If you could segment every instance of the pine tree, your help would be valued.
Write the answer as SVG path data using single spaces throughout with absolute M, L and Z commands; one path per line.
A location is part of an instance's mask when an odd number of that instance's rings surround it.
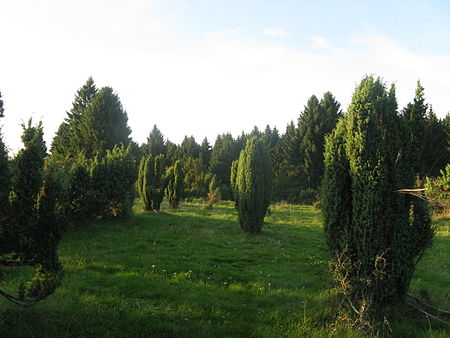
M 147 142 L 144 146 L 144 154 L 148 155 L 150 154 L 154 156 L 157 156 L 161 154 L 166 155 L 167 153 L 167 146 L 163 135 L 159 129 L 158 128 L 156 124 L 155 124 L 152 129 L 147 138 Z
M 369 76 L 364 78 L 355 91 L 346 117 L 340 120 L 332 134 L 327 138 L 325 154 L 325 171 L 323 185 L 323 193 L 324 227 L 327 243 L 333 255 L 332 270 L 341 292 L 352 309 L 358 313 L 358 319 L 361 325 L 373 315 L 387 307 L 396 307 L 404 302 L 415 266 L 425 250 L 430 247 L 433 235 L 426 203 L 422 200 L 413 196 L 399 193 L 398 190 L 415 187 L 415 180 L 411 154 L 407 152 L 408 139 L 405 126 L 397 112 L 397 106 L 394 86 L 389 92 L 382 81 Z
M 242 230 L 248 233 L 257 233 L 261 232 L 265 215 L 270 204 L 272 179 L 271 164 L 271 160 L 262 140 L 254 137 L 248 140 L 245 148 L 241 152 L 238 165 L 236 181 L 235 185 L 236 189 L 236 198 L 239 222 Z

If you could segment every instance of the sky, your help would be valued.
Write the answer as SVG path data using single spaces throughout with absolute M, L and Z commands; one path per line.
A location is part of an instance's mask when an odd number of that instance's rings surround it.
M 13 154 L 20 148 L 21 123 L 32 117 L 35 122 L 42 120 L 48 148 L 57 129 L 70 109 L 77 90 L 92 76 L 97 87 L 110 86 L 118 94 L 127 113 L 133 139 L 139 143 L 145 142 L 154 123 L 171 142 L 180 143 L 185 135 L 193 135 L 199 143 L 206 136 L 212 145 L 218 134 L 229 132 L 235 136 L 256 126 L 262 129 L 268 124 L 283 132 L 290 121 L 296 121 L 310 95 L 321 96 L 330 90 L 346 111 L 357 83 L 367 74 L 382 77 L 387 84 L 396 83 L 399 110 L 413 99 L 417 80 L 424 86 L 426 100 L 440 118 L 450 111 L 450 0 L 409 1 L 291 0 L 16 0 L 0 0 L 0 90 L 4 99 L 5 117 L 0 121 L 5 142 Z

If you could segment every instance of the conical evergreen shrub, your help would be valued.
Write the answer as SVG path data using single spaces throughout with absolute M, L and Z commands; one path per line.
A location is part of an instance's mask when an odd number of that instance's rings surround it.
M 246 147 L 241 151 L 239 159 L 235 183 L 232 183 L 235 187 L 236 206 L 238 211 L 239 222 L 242 230 L 247 233 L 257 233 L 261 232 L 265 215 L 270 203 L 272 179 L 272 170 L 271 159 L 266 149 L 262 140 L 254 137 L 247 140 Z
M 389 92 L 381 80 L 368 76 L 363 79 L 355 91 L 347 115 L 341 119 L 331 135 L 327 139 L 325 151 L 325 166 L 322 201 L 323 205 L 326 241 L 333 255 L 332 270 L 335 279 L 349 309 L 358 314 L 358 320 L 362 323 L 377 312 L 387 308 L 395 308 L 403 304 L 416 265 L 425 251 L 432 243 L 433 231 L 431 227 L 426 202 L 416 197 L 398 192 L 402 189 L 415 187 L 415 176 L 411 162 L 413 157 L 407 151 L 408 138 L 405 126 L 398 114 L 394 86 Z

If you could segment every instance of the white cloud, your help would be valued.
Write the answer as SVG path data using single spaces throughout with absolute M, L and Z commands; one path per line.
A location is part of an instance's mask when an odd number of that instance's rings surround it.
M 335 49 L 326 39 L 320 36 L 314 35 L 313 36 L 309 36 L 308 39 L 312 41 L 311 49 L 326 49 L 331 50 Z
M 288 33 L 281 28 L 279 27 L 273 27 L 271 28 L 266 28 L 262 30 L 263 34 L 264 34 L 271 37 L 284 38 L 288 36 Z
M 239 28 L 232 28 L 234 29 L 223 30 L 225 31 L 220 31 L 208 32 L 204 34 L 204 35 L 206 39 L 210 39 L 221 38 L 234 35 L 239 32 Z

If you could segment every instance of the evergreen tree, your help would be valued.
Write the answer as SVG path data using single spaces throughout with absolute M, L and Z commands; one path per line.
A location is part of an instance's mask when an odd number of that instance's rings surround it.
M 211 174 L 216 176 L 217 183 L 220 187 L 222 199 L 231 199 L 232 197 L 230 182 L 230 172 L 232 161 L 238 158 L 240 150 L 241 150 L 237 141 L 233 139 L 232 134 L 224 134 L 218 136 L 212 150 L 210 164 L 210 170 Z
M 278 149 L 278 145 L 280 141 L 280 136 L 278 131 L 276 127 L 275 126 L 272 130 L 268 124 L 262 134 L 262 138 L 264 142 L 272 160 L 272 167 L 275 168 L 278 164 L 279 158 Z
M 206 171 L 200 158 L 196 158 L 188 157 L 183 162 L 184 181 L 185 189 L 185 197 L 190 199 L 195 198 L 201 198 L 207 197 L 209 183 L 211 179 L 211 175 Z
M 211 152 L 212 150 L 207 138 L 205 137 L 203 140 L 201 145 L 200 146 L 200 151 L 199 158 L 201 159 L 205 172 L 209 167 L 209 165 L 211 157 Z
M 60 126 L 53 141 L 51 149 L 52 154 L 56 159 L 69 160 L 74 160 L 83 153 L 88 159 L 97 156 L 105 156 L 107 150 L 112 150 L 115 145 L 124 144 L 126 147 L 131 141 L 130 137 L 131 131 L 127 124 L 127 115 L 122 106 L 119 98 L 110 87 L 105 87 L 98 90 L 90 77 L 85 85 L 78 91 L 74 101 L 70 112 L 68 112 L 65 120 Z
M 92 199 L 91 207 L 95 212 L 94 218 L 98 219 L 102 219 L 125 218 L 131 214 L 134 198 L 136 175 L 137 169 L 135 165 L 135 159 L 131 152 L 131 144 L 127 147 L 120 145 L 106 151 L 106 155 L 102 158 L 96 158 L 90 162 L 90 183 Z
M 272 181 L 271 160 L 262 140 L 254 137 L 248 140 L 245 148 L 241 152 L 238 165 L 236 181 L 235 185 L 236 189 L 236 198 L 239 222 L 242 230 L 248 233 L 259 233 L 262 229 L 264 218 L 270 203 L 271 185 Z
M 326 92 L 320 102 L 315 95 L 310 97 L 306 106 L 299 119 L 300 155 L 301 185 L 303 189 L 317 189 L 321 181 L 323 174 L 323 163 L 324 141 L 325 135 L 329 134 L 335 126 L 338 118 L 341 116 L 340 105 L 330 92 Z
M 128 146 L 131 141 L 130 135 L 131 131 L 127 124 L 128 119 L 127 114 L 124 110 L 117 94 L 114 93 L 112 88 L 108 87 L 100 89 L 84 112 L 82 120 L 82 133 L 85 138 L 84 145 L 84 150 L 88 158 L 99 155 L 104 156 L 107 150 L 112 150 L 117 145 L 121 145 Z
M 154 157 L 150 155 L 142 157 L 140 164 L 138 180 L 138 188 L 139 194 L 144 206 L 144 210 L 148 211 L 152 210 L 159 211 L 164 195 L 165 184 L 164 180 L 165 162 L 165 156 L 161 154 Z
M 168 139 L 166 143 L 167 157 L 167 164 L 168 166 L 172 166 L 178 158 L 178 153 L 179 153 L 178 149 L 178 145 L 177 145 L 169 140 Z
M 153 156 L 157 156 L 161 154 L 166 155 L 167 153 L 167 146 L 163 135 L 159 129 L 158 128 L 156 124 L 155 124 L 152 129 L 147 138 L 147 142 L 144 146 L 144 154 L 148 155 L 150 154 Z
M 233 200 L 235 201 L 235 205 L 237 208 L 237 197 L 238 199 L 237 192 L 237 180 L 238 172 L 239 160 L 237 159 L 232 162 L 230 178 L 231 186 L 233 194 Z
M 298 200 L 300 189 L 300 144 L 298 130 L 292 120 L 287 126 L 285 132 L 280 139 L 274 151 L 274 160 L 275 164 L 274 169 L 274 200 L 284 200 L 290 202 L 298 202 Z
M 5 185 L 1 187 L 2 206 L 0 210 L 0 262 L 2 266 L 30 266 L 35 268 L 35 276 L 25 287 L 23 283 L 15 296 L 0 289 L 0 294 L 16 304 L 25 305 L 30 305 L 44 298 L 53 293 L 59 284 L 62 276 L 62 268 L 57 257 L 57 247 L 63 233 L 65 221 L 61 206 L 64 197 L 62 186 L 58 178 L 57 167 L 50 163 L 44 169 L 44 159 L 46 155 L 46 148 L 43 138 L 43 131 L 41 123 L 33 127 L 30 120 L 28 125 L 23 124 L 23 131 L 22 140 L 24 147 L 17 155 L 13 161 L 11 185 L 8 184 L 9 171 L 6 163 L 1 163 L 0 179 Z M 6 201 L 4 196 L 8 186 L 10 187 L 10 199 Z M 4 156 L 0 156 L 0 161 L 4 161 Z
M 425 135 L 425 149 L 422 156 L 423 163 L 424 175 L 428 177 L 435 177 L 439 176 L 441 170 L 445 168 L 448 163 L 450 163 L 450 153 L 448 146 L 450 139 L 449 129 L 445 126 L 445 122 L 437 117 L 430 104 L 426 118 Z
M 348 115 L 339 121 L 333 133 L 327 138 L 325 154 L 325 171 L 323 185 L 323 193 L 324 227 L 327 243 L 333 255 L 332 270 L 341 292 L 352 309 L 357 312 L 360 324 L 382 309 L 401 305 L 404 301 L 415 266 L 425 250 L 431 245 L 433 233 L 426 204 L 423 200 L 413 196 L 399 193 L 398 190 L 415 187 L 415 181 L 411 155 L 406 150 L 409 141 L 404 124 L 398 114 L 394 87 L 388 92 L 382 81 L 369 76 L 364 78 L 354 92 Z
M 199 158 L 200 150 L 200 145 L 196 143 L 195 139 L 193 136 L 187 137 L 189 136 L 185 136 L 182 142 L 178 148 L 178 159 L 179 159 L 183 160 L 189 158 L 187 157 L 195 158 Z
M 166 180 L 167 185 L 166 190 L 166 196 L 170 204 L 171 208 L 178 208 L 180 202 L 183 196 L 184 190 L 184 175 L 182 167 L 182 162 L 178 159 L 173 166 L 167 169 Z
M 4 109 L 3 105 L 4 105 L 2 98 L 2 95 L 0 91 L 0 118 L 4 117 Z
M 85 111 L 98 91 L 91 76 L 87 81 L 77 92 L 71 110 L 67 112 L 67 116 L 64 121 L 59 127 L 56 133 L 51 146 L 51 152 L 54 157 L 58 159 L 75 158 L 78 154 L 84 150 L 87 139 L 83 133 L 82 124 L 82 118 Z
M 426 138 L 426 119 L 428 111 L 428 106 L 425 102 L 424 93 L 424 89 L 419 80 L 418 82 L 413 103 L 408 103 L 403 112 L 403 117 L 406 119 L 409 131 L 410 145 L 410 151 L 413 157 L 413 164 L 415 173 L 422 177 L 424 176 L 426 169 L 425 170 L 424 155 L 427 141 Z

